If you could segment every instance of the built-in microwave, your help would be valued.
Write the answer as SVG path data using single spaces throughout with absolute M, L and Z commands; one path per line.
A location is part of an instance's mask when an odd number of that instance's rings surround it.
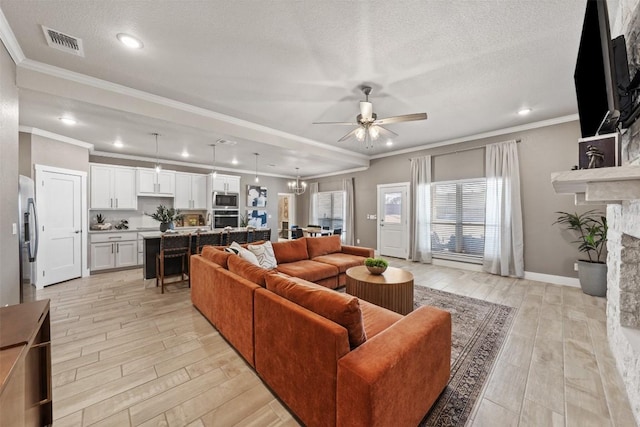
M 235 193 L 231 193 L 213 192 L 213 208 L 234 209 L 239 209 L 239 194 Z

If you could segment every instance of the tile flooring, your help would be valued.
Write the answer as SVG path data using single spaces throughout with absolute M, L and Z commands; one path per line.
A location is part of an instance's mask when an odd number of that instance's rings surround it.
M 188 289 L 181 285 L 161 295 L 154 282 L 141 280 L 141 269 L 95 275 L 51 286 L 36 292 L 36 298 L 51 298 L 54 426 L 229 426 L 233 425 L 276 426 L 299 425 L 293 417 L 262 383 L 249 367 L 191 304 Z M 635 426 L 634 420 L 614 361 L 606 343 L 605 299 L 586 296 L 578 289 L 454 269 L 393 260 L 391 264 L 413 271 L 416 284 L 517 307 L 519 311 L 506 342 L 468 423 L 472 426 Z

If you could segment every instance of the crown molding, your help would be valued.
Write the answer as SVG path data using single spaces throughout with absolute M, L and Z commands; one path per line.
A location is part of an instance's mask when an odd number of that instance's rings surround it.
M 84 85 L 111 92 L 182 111 L 217 120 L 254 131 L 316 147 L 363 160 L 370 159 L 368 155 L 357 153 L 317 141 L 230 116 L 192 105 L 114 83 L 40 62 L 25 58 L 19 65 L 21 68 Z
M 333 172 L 328 173 L 302 177 L 300 178 L 306 180 L 320 178 L 333 176 L 346 174 L 364 171 L 368 169 L 369 169 L 370 166 L 364 166 L 366 167 L 362 167 Z
M 491 137 L 540 128 L 579 120 L 578 114 L 574 114 L 555 118 L 516 126 L 462 137 L 434 143 L 381 154 L 369 156 L 371 160 L 376 159 L 431 149 L 439 147 L 477 140 Z
M 156 158 L 124 154 L 99 151 L 92 151 L 90 155 L 95 156 L 145 162 L 156 163 Z M 174 160 L 166 159 L 160 159 L 160 164 L 162 164 L 191 167 L 202 169 L 211 169 L 212 165 Z M 234 168 L 221 167 L 216 165 L 216 171 L 220 172 L 241 173 L 251 175 L 255 175 L 256 171 Z M 265 176 L 289 179 L 295 179 L 294 176 L 259 171 L 258 176 Z
M 22 63 L 26 58 L 4 14 L 0 8 L 0 37 L 15 64 L 18 65 Z
M 61 142 L 81 147 L 93 151 L 95 145 L 89 143 L 72 138 L 47 131 L 37 128 L 25 126 L 20 125 L 19 128 L 19 132 L 23 132 L 44 137 Z

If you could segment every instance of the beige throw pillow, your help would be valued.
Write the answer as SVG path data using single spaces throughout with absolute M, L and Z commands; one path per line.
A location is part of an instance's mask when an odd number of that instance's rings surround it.
M 265 243 L 258 245 L 247 245 L 248 250 L 252 252 L 256 257 L 261 267 L 267 269 L 273 269 L 277 267 L 277 261 L 274 252 L 273 247 L 270 241 L 266 241 Z

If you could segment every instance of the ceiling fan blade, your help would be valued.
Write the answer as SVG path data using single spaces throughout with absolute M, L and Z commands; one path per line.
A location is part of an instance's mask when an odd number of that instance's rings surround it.
M 389 124 L 402 122 L 411 121 L 423 120 L 427 119 L 427 113 L 413 113 L 415 114 L 410 114 L 380 119 L 373 122 L 377 125 L 384 124 Z
M 372 102 L 362 101 L 360 103 L 360 110 L 362 118 L 362 120 L 366 121 L 370 121 L 372 119 L 373 115 L 373 111 Z
M 360 124 L 353 122 L 314 122 L 311 124 L 321 124 L 340 125 L 344 125 L 357 126 Z
M 352 137 L 355 137 L 356 132 L 361 128 L 359 127 L 357 127 L 339 139 L 338 142 L 342 142 Z

